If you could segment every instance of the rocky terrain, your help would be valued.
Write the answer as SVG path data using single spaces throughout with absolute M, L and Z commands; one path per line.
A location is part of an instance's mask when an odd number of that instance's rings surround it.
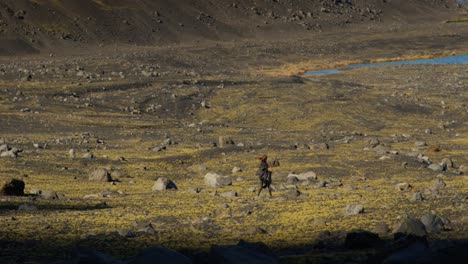
M 319 0 L 315 1 L 299 0 L 290 1 L 278 0 L 195 1 L 139 0 L 68 0 L 64 1 L 30 0 L 3 0 L 0 4 L 0 55 L 31 54 L 46 50 L 54 51 L 63 50 L 68 53 L 75 48 L 84 45 L 88 47 L 110 45 L 138 45 L 183 43 L 212 40 L 237 41 L 244 39 L 274 39 L 320 32 L 332 31 L 337 28 L 349 28 L 357 24 L 371 25 L 382 22 L 402 23 L 420 21 L 428 17 L 442 17 L 451 13 L 459 5 L 456 1 L 436 0 L 411 1 L 397 0 Z
M 0 3 L 0 62 L 0 263 L 197 263 L 465 263 L 467 242 L 468 94 L 468 70 L 466 65 L 395 65 L 347 70 L 335 74 L 314 76 L 303 74 L 308 70 L 332 68 L 353 63 L 422 58 L 468 53 L 468 28 L 464 19 L 467 13 L 453 1 L 190 1 L 6 1 Z M 258 198 L 257 157 L 266 154 L 273 164 L 273 198 L 264 191 Z

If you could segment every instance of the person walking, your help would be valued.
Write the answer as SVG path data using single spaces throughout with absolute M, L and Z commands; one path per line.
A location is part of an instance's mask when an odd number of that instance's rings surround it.
M 260 164 L 259 168 L 256 173 L 260 180 L 260 187 L 257 195 L 258 197 L 263 189 L 268 189 L 271 198 L 272 196 L 272 189 L 270 185 L 271 185 L 272 181 L 272 173 L 273 172 L 269 171 L 269 166 L 267 160 L 268 159 L 267 155 L 263 155 L 263 156 L 256 158 L 260 160 Z

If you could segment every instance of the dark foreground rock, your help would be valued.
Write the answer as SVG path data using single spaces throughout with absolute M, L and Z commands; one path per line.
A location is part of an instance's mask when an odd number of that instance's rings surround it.
M 280 263 L 280 261 L 270 249 L 264 244 L 260 242 L 258 243 L 249 243 L 242 240 L 236 245 L 228 246 L 219 245 L 215 245 L 211 247 L 211 253 L 214 263 L 231 264 L 271 264 Z
M 0 196 L 22 196 L 24 195 L 24 191 L 25 185 L 24 181 L 16 179 L 10 179 L 12 180 L 8 180 L 4 181 L 0 190 Z

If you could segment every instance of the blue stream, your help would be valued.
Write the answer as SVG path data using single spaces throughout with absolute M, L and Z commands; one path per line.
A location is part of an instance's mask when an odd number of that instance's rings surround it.
M 372 67 L 388 65 L 401 65 L 424 64 L 468 64 L 468 54 L 458 54 L 460 55 L 449 56 L 437 58 L 408 60 L 396 61 L 383 62 L 373 63 L 353 64 L 342 67 L 330 69 L 311 71 L 306 72 L 306 74 L 314 75 L 325 74 L 337 73 L 344 70 L 359 68 L 366 67 Z

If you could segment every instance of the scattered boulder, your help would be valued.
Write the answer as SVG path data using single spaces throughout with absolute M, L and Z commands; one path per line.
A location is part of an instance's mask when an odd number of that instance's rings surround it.
M 407 218 L 397 225 L 393 232 L 394 234 L 395 239 L 397 239 L 404 236 L 409 236 L 425 238 L 427 234 L 425 226 L 419 219 Z
M 0 196 L 22 196 L 24 195 L 24 191 L 25 185 L 24 181 L 16 179 L 10 179 L 12 180 L 8 180 L 4 181 L 0 190 Z
M 389 226 L 384 222 L 381 222 L 377 223 L 374 229 L 374 232 L 380 235 L 384 235 L 382 236 L 388 235 L 388 234 L 390 230 Z
M 410 191 L 412 188 L 413 187 L 409 184 L 405 182 L 401 183 L 399 183 L 396 185 L 396 189 L 399 191 L 403 192 Z
M 32 193 L 39 196 L 44 199 L 52 200 L 56 200 L 60 198 L 59 197 L 58 195 L 55 191 L 49 190 L 33 190 Z
M 424 198 L 421 192 L 416 192 L 412 194 L 409 200 L 413 202 L 420 201 L 424 200 Z
M 0 153 L 4 151 L 8 151 L 9 149 L 8 145 L 6 144 L 2 144 L 4 145 L 0 145 Z
M 391 148 L 389 146 L 381 145 L 381 144 L 377 146 L 372 149 L 372 150 L 376 152 L 376 154 L 380 155 L 384 155 L 389 153 L 391 152 Z
M 91 152 L 87 152 L 81 156 L 83 157 L 81 158 L 88 159 L 92 160 L 96 158 Z
M 152 188 L 152 191 L 165 191 L 170 189 L 175 190 L 177 190 L 177 188 L 176 184 L 172 181 L 164 177 L 160 177 L 154 184 Z
M 430 169 L 434 171 L 441 172 L 445 170 L 444 166 L 440 164 L 432 163 L 434 164 L 431 164 L 427 167 Z
M 427 146 L 426 142 L 422 141 L 417 141 L 413 144 L 417 147 L 422 147 Z
M 329 183 L 327 181 L 321 180 L 323 181 L 319 181 L 316 185 L 316 188 L 324 188 L 329 186 Z
M 225 192 L 220 194 L 220 196 L 227 197 L 237 197 L 238 195 L 238 193 L 237 192 L 230 190 L 232 191 Z
M 68 153 L 70 158 L 75 158 L 76 156 L 76 150 L 72 148 L 73 149 L 70 149 Z
M 242 169 L 238 167 L 234 167 L 232 170 L 232 173 L 235 173 L 242 172 Z
M 453 168 L 454 166 L 454 164 L 452 160 L 450 159 L 452 158 L 445 157 L 447 158 L 443 158 L 440 163 L 445 169 L 445 170 L 449 168 Z
M 190 193 L 197 194 L 201 192 L 202 190 L 201 188 L 191 187 L 188 189 L 189 194 Z
M 296 177 L 299 175 L 294 174 L 290 174 L 286 179 L 286 184 L 289 185 L 294 185 L 300 180 Z
M 382 241 L 377 234 L 368 231 L 362 230 L 357 230 L 347 233 L 345 240 L 345 245 L 347 248 L 354 249 L 362 249 L 369 248 L 377 246 L 382 243 Z
M 365 147 L 370 149 L 374 148 L 380 144 L 380 140 L 376 138 L 368 138 L 365 142 Z
M 462 174 L 468 174 L 468 166 L 466 165 L 461 165 L 458 170 L 459 173 Z
M 295 189 L 291 188 L 293 189 L 289 189 L 286 194 L 287 197 L 291 199 L 297 198 L 297 197 L 301 196 L 301 192 L 299 190 Z
M 444 230 L 445 226 L 446 220 L 437 215 L 431 214 L 425 214 L 420 220 L 424 225 L 427 231 L 428 232 L 432 232 L 436 233 L 441 231 Z
M 91 181 L 96 181 L 111 182 L 112 180 L 110 172 L 105 169 L 101 168 L 102 169 L 97 169 L 91 172 L 88 179 Z
M 309 172 L 302 173 L 296 176 L 298 180 L 303 181 L 312 179 L 316 180 L 317 178 L 317 177 L 316 173 L 312 171 L 307 171 Z
M 0 155 L 0 157 L 6 157 L 17 158 L 17 153 L 15 151 L 11 150 L 3 152 Z
M 215 263 L 236 264 L 254 263 L 257 264 L 279 264 L 280 262 L 279 258 L 275 256 L 273 252 L 264 244 L 260 242 L 256 243 L 249 243 L 242 240 L 236 245 L 229 246 L 217 245 L 213 245 L 210 252 L 213 259 Z
M 344 214 L 347 215 L 357 215 L 363 213 L 364 213 L 364 207 L 360 204 L 348 204 L 344 209 Z
M 440 190 L 441 189 L 445 188 L 446 186 L 445 182 L 441 179 L 436 179 L 433 184 L 433 185 L 430 186 L 430 190 L 433 192 L 436 192 Z
M 166 264 L 191 264 L 192 260 L 185 256 L 175 251 L 162 247 L 151 247 L 142 251 L 129 262 L 129 264 L 147 264 L 151 263 Z
M 207 173 L 204 178 L 205 184 L 209 187 L 220 187 L 225 186 L 232 185 L 232 180 L 231 176 L 224 176 L 214 173 Z

